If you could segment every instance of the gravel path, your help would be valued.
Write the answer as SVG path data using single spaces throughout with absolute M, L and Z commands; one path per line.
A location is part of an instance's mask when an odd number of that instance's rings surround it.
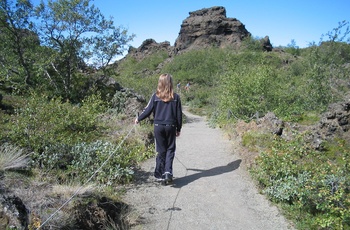
M 143 164 L 138 183 L 127 188 L 124 199 L 133 209 L 133 213 L 128 217 L 135 223 L 131 229 L 168 230 L 180 229 L 189 230 L 223 229 L 248 230 L 280 230 L 293 228 L 279 212 L 277 208 L 271 205 L 257 190 L 248 175 L 241 165 L 241 160 L 230 142 L 224 138 L 220 130 L 210 128 L 202 117 L 193 115 L 185 111 L 188 121 L 182 129 L 181 136 L 177 138 L 177 150 L 174 162 L 174 181 L 172 185 L 164 186 L 154 181 L 152 174 L 155 164 L 155 159 L 150 159 Z

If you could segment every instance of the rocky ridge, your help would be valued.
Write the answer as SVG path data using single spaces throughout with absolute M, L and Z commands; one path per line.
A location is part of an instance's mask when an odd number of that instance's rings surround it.
M 146 39 L 139 48 L 130 47 L 127 57 L 132 57 L 137 60 L 141 60 L 156 52 L 162 51 L 166 51 L 170 57 L 195 49 L 201 49 L 214 46 L 215 47 L 234 49 L 238 48 L 241 46 L 243 39 L 251 37 L 251 33 L 247 30 L 242 22 L 235 18 L 228 18 L 226 15 L 226 9 L 221 6 L 216 6 L 214 7 L 201 9 L 196 11 L 190 12 L 188 17 L 182 22 L 178 37 L 175 42 L 174 46 L 171 46 L 169 41 L 158 43 L 153 39 Z M 272 51 L 273 48 L 267 35 L 261 41 L 261 49 L 267 51 Z

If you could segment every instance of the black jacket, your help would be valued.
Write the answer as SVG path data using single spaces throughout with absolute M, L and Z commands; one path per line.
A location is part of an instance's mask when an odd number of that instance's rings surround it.
M 143 111 L 138 117 L 138 121 L 141 121 L 151 115 L 152 111 L 153 112 L 154 122 L 154 124 L 167 125 L 175 125 L 177 129 L 178 132 L 180 132 L 182 127 L 182 109 L 180 97 L 178 94 L 174 93 L 174 98 L 173 100 L 168 102 L 164 102 L 155 95 L 157 94 L 153 94 L 147 105 Z

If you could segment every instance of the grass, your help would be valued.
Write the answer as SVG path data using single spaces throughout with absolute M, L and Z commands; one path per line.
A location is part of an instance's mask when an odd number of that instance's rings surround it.
M 29 161 L 29 154 L 24 154 L 22 149 L 16 147 L 9 144 L 5 144 L 1 146 L 0 147 L 0 170 L 3 171 L 11 169 L 17 169 L 24 168 L 28 165 Z
M 258 151 L 262 149 L 265 149 L 272 146 L 272 144 L 274 136 L 270 134 L 255 132 L 257 131 L 247 131 L 242 137 L 242 142 L 243 146 L 247 148 L 251 151 L 257 152 Z
M 306 112 L 302 114 L 296 118 L 297 122 L 302 125 L 313 125 L 320 121 L 320 115 L 317 114 L 313 112 Z
M 89 193 L 90 194 L 94 192 L 95 190 L 95 185 L 89 184 L 82 187 L 83 186 L 77 185 L 61 185 L 57 184 L 52 186 L 52 195 L 55 196 L 59 196 L 63 199 L 67 199 L 68 200 L 73 194 L 77 195 L 81 195 Z

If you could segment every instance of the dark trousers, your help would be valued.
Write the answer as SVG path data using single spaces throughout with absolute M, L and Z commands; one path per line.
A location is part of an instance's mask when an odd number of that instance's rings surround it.
M 174 126 L 159 125 L 155 124 L 154 129 L 155 138 L 156 142 L 156 150 L 158 154 L 157 153 L 156 162 L 156 166 L 154 176 L 160 179 L 165 172 L 173 173 L 173 161 L 175 156 L 176 144 L 176 127 Z

